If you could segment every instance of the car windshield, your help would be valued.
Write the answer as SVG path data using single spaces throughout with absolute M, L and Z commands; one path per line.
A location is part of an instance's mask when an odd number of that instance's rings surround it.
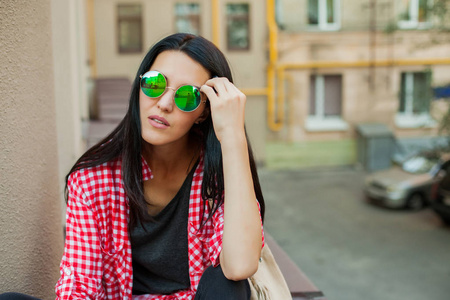
M 415 156 L 408 159 L 403 163 L 402 167 L 404 171 L 415 174 L 421 174 L 430 172 L 436 165 L 438 163 L 438 159 L 436 158 L 428 158 L 421 156 Z

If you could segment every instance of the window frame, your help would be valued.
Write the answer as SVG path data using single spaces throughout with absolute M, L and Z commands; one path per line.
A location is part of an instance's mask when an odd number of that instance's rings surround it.
M 395 122 L 397 127 L 402 128 L 417 128 L 421 127 L 430 128 L 436 127 L 437 123 L 430 115 L 430 111 L 432 100 L 431 93 L 428 102 L 429 110 L 416 113 L 414 111 L 414 74 L 425 74 L 425 79 L 426 81 L 427 71 L 407 71 L 399 73 L 401 77 L 405 73 L 405 93 L 402 92 L 402 86 L 403 82 L 400 77 L 400 86 L 398 101 L 398 108 L 395 117 Z M 404 111 L 400 111 L 402 105 L 402 101 L 404 101 Z M 431 88 L 431 84 L 429 84 L 428 88 Z M 402 99 L 404 96 L 405 100 Z
M 143 35 L 144 37 L 143 30 L 144 30 L 143 23 L 142 4 L 138 3 L 134 4 L 130 4 L 117 4 L 116 9 L 117 14 L 116 15 L 116 26 L 117 32 L 116 36 L 117 40 L 117 50 L 119 54 L 133 54 L 142 53 L 143 49 Z M 120 27 L 122 21 L 138 21 L 140 29 L 139 42 L 139 48 L 132 49 L 126 48 L 122 48 L 120 41 L 121 41 L 121 36 Z M 140 6 L 141 11 L 140 16 L 120 16 L 119 11 L 121 7 L 132 7 L 134 6 Z
M 398 28 L 403 29 L 427 29 L 432 27 L 432 21 L 430 17 L 427 21 L 421 22 L 419 21 L 418 16 L 419 16 L 420 0 L 409 0 L 408 4 L 408 8 L 410 19 L 408 20 L 398 20 L 397 23 Z M 425 0 L 427 3 L 427 9 L 431 9 L 430 8 L 433 4 L 433 0 Z
M 251 47 L 251 7 L 250 3 L 246 2 L 235 2 L 237 3 L 231 2 L 233 3 L 227 3 L 226 6 L 226 12 L 227 10 L 227 6 L 230 5 L 247 5 L 248 7 L 248 12 L 246 16 L 230 16 L 227 12 L 226 15 L 226 40 L 227 50 L 230 51 L 250 51 Z M 243 48 L 244 47 L 230 47 L 230 41 L 229 36 L 230 36 L 228 23 L 230 19 L 230 17 L 233 17 L 233 20 L 246 20 L 247 24 L 248 32 L 247 36 L 248 38 L 248 42 L 247 47 Z
M 339 118 L 342 114 L 342 78 L 343 78 L 342 74 L 311 74 L 310 77 L 310 82 L 314 77 L 314 93 L 315 97 L 314 102 L 315 114 L 307 114 L 310 116 L 317 118 L 325 119 L 327 118 L 339 116 Z M 329 115 L 327 116 L 325 111 L 326 101 L 325 90 L 326 92 L 326 77 L 330 77 L 332 76 L 340 78 L 340 88 L 341 92 L 339 96 L 340 98 L 340 109 L 339 109 L 341 113 L 338 115 Z
M 335 23 L 327 23 L 327 0 L 318 0 L 318 24 L 309 24 L 309 16 L 307 16 L 307 22 L 308 29 L 312 30 L 327 31 L 335 31 L 340 30 L 341 26 L 340 4 L 340 0 L 332 0 L 334 5 L 333 4 L 334 9 L 333 13 L 335 17 Z M 309 12 L 309 8 L 305 11 Z M 309 6 L 309 0 L 307 3 Z
M 201 35 L 202 33 L 202 28 L 201 15 L 202 17 L 201 8 L 201 4 L 197 2 L 177 2 L 175 3 L 174 4 L 174 27 L 177 33 L 178 32 L 189 33 L 197 35 Z M 190 20 L 194 20 L 196 19 L 198 26 L 198 33 L 195 33 L 183 31 L 179 31 L 177 27 L 177 22 L 179 17 L 181 17 L 176 14 L 176 6 L 178 5 L 182 5 L 185 4 L 194 4 L 198 6 L 199 12 L 198 14 L 192 14 L 184 15 L 183 17 L 188 19 Z
M 403 112 L 399 110 L 398 113 L 409 116 L 413 116 L 425 114 L 429 114 L 429 110 L 417 113 L 414 112 L 414 80 L 416 75 L 423 74 L 425 75 L 425 81 L 427 72 L 421 71 L 415 72 L 402 72 L 401 75 L 405 74 L 405 92 L 403 93 L 400 92 L 399 109 L 401 106 L 401 102 L 404 101 L 404 110 Z M 428 106 L 432 105 L 431 104 L 431 96 L 428 102 Z M 400 80 L 400 84 L 403 84 L 402 80 Z M 426 87 L 431 89 L 431 86 Z M 402 85 L 400 88 L 402 89 Z
M 342 74 L 311 74 L 309 77 L 310 82 L 314 76 L 315 80 L 314 84 L 315 94 L 314 102 L 315 108 L 315 113 L 310 115 L 310 107 L 308 109 L 308 113 L 307 118 L 305 124 L 305 128 L 309 131 L 347 131 L 350 127 L 346 121 L 342 118 L 343 106 L 343 78 L 344 78 Z M 325 115 L 325 76 L 333 76 L 337 75 L 341 77 L 341 102 L 340 115 Z M 311 100 L 309 97 L 308 102 L 310 106 Z

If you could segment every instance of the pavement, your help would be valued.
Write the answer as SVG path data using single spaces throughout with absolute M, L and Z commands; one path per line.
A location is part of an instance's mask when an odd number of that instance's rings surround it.
M 323 291 L 328 300 L 421 300 L 425 299 L 438 300 L 450 300 L 450 228 L 444 226 L 440 219 L 429 209 L 416 212 L 386 209 L 368 204 L 362 190 L 365 172 L 351 167 L 335 167 L 326 169 L 292 170 L 271 170 L 267 168 L 259 168 L 259 175 L 266 203 L 265 228 L 314 284 Z

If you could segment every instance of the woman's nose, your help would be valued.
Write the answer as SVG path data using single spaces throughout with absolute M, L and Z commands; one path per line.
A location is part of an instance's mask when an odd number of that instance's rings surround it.
M 164 94 L 162 95 L 161 95 L 158 101 L 157 105 L 160 109 L 165 111 L 170 112 L 173 110 L 174 100 L 173 102 L 174 93 L 175 93 L 171 88 L 167 88 Z

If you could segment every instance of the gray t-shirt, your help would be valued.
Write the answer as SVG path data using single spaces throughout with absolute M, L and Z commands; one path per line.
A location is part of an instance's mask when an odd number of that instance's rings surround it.
M 182 186 L 176 195 L 162 211 L 154 217 L 157 222 L 147 222 L 142 225 L 138 224 L 130 233 L 130 238 L 132 250 L 133 282 L 133 295 L 152 294 L 172 294 L 177 291 L 190 288 L 187 230 L 190 191 L 194 172 L 196 168 L 196 164 L 186 178 Z

